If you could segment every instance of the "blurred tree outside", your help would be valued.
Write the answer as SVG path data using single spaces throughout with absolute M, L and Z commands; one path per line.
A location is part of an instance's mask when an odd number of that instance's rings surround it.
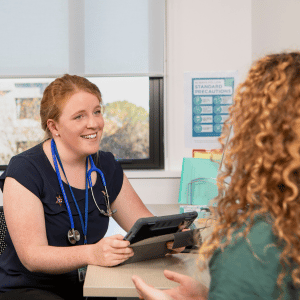
M 115 101 L 106 105 L 104 109 L 104 118 L 105 124 L 100 149 L 104 151 L 108 151 L 113 153 L 117 159 L 145 159 L 149 157 L 149 114 L 145 109 L 127 101 Z M 0 124 L 0 133 L 2 140 L 2 148 L 7 150 L 0 152 L 0 165 L 7 165 L 11 157 L 34 146 L 42 141 L 44 133 L 40 125 L 39 107 L 41 98 L 15 98 L 15 113 L 2 117 Z
M 113 153 L 117 159 L 145 159 L 149 158 L 149 113 L 142 107 L 137 106 L 127 101 L 115 101 L 106 105 L 104 109 L 104 119 L 105 123 L 103 136 L 100 145 L 100 149 L 104 151 L 109 151 Z
M 17 118 L 20 119 L 32 119 L 38 121 L 40 121 L 40 114 L 39 116 L 40 104 L 41 98 L 17 98 L 15 99 L 16 103 L 17 113 Z
M 2 140 L 2 146 L 6 151 L 0 152 L 0 165 L 7 165 L 11 157 L 28 149 L 34 146 L 42 141 L 43 135 L 43 131 L 40 125 L 39 109 L 40 103 L 41 98 L 15 98 L 15 106 L 16 112 L 9 115 L 5 115 L 1 118 L 0 127 L 0 133 Z
M 5 125 L 4 129 L 1 125 L 0 132 L 2 142 L 2 146 L 5 147 L 6 151 L 0 153 L 0 165 L 7 165 L 11 157 L 24 151 L 36 145 L 42 141 L 43 135 L 43 131 L 40 127 L 40 123 L 33 120 L 26 119 L 16 123 L 11 117 L 8 117 L 4 120 L 2 120 Z

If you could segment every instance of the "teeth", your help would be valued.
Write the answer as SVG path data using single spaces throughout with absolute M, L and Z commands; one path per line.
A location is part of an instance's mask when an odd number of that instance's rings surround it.
M 96 137 L 96 134 L 92 134 L 94 135 L 91 135 L 81 136 L 86 139 L 92 139 Z

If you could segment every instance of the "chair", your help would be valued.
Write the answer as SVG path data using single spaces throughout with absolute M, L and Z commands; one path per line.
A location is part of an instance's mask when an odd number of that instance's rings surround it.
M 7 228 L 4 216 L 3 207 L 4 206 L 0 206 L 0 255 L 2 254 L 6 247 L 6 242 L 5 244 L 4 240 L 6 233 Z

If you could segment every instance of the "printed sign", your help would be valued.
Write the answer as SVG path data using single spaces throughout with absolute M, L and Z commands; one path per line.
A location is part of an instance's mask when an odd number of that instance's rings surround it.
M 237 72 L 204 72 L 200 73 L 185 73 L 185 123 L 186 145 L 187 147 L 207 149 L 211 147 L 204 147 L 205 143 L 213 143 L 217 144 L 217 138 L 221 135 L 223 124 L 228 117 L 228 109 L 233 103 L 233 97 L 237 82 Z

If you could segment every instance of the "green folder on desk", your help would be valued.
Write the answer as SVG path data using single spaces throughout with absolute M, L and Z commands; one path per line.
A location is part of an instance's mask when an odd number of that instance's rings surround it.
M 178 203 L 182 204 L 193 205 L 208 205 L 209 201 L 218 195 L 218 189 L 216 183 L 216 179 L 219 167 L 219 164 L 208 159 L 202 158 L 183 158 L 181 177 L 179 197 Z

